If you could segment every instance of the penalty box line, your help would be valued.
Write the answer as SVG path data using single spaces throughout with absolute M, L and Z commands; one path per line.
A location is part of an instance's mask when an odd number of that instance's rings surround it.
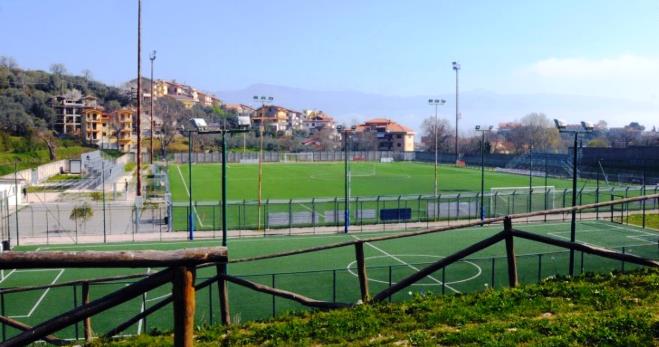
M 180 168 L 180 165 L 176 165 L 178 172 L 185 189 L 188 196 L 189 198 L 190 196 L 190 192 L 185 182 L 185 178 L 183 177 L 182 172 Z M 192 207 L 199 223 L 199 225 L 203 227 L 204 225 L 200 218 L 195 205 L 193 203 Z
M 369 246 L 385 255 L 406 266 L 418 272 L 420 269 L 406 262 L 395 256 L 368 242 L 364 242 Z M 442 285 L 454 292 L 460 294 L 461 292 L 449 285 L 444 283 L 441 281 L 430 275 L 426 276 L 426 277 L 432 280 L 440 285 Z M 357 240 L 362 240 L 357 237 L 353 235 L 350 236 Z
M 30 318 L 34 312 L 39 306 L 49 292 L 51 288 L 46 288 L 35 304 L 32 307 L 28 313 L 23 315 L 19 315 L 9 316 L 11 318 Z M 59 272 L 52 282 L 51 280 L 50 285 L 54 285 L 59 279 L 65 271 L 65 269 L 38 269 L 22 270 L 18 270 L 11 273 L 20 272 L 26 272 L 47 271 L 59 271 Z

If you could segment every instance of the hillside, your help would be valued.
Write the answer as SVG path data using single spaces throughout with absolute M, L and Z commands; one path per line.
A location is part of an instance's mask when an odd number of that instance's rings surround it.
M 344 345 L 357 346 L 380 345 L 415 346 L 446 345 L 474 346 L 503 345 L 541 345 L 564 346 L 570 345 L 659 346 L 659 271 L 647 270 L 625 274 L 587 275 L 570 280 L 562 278 L 548 280 L 538 285 L 524 286 L 516 289 L 488 290 L 476 294 L 441 296 L 417 296 L 404 303 L 359 306 L 355 308 L 325 312 L 290 314 L 270 321 L 245 323 L 226 329 L 220 326 L 204 327 L 197 331 L 196 343 L 200 346 L 235 345 Z M 92 346 L 129 346 L 172 345 L 172 336 L 166 334 L 113 341 L 95 341 Z

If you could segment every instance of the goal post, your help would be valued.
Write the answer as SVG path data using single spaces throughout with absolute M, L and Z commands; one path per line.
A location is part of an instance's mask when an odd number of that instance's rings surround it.
M 494 217 L 526 212 L 533 211 L 539 211 L 553 209 L 555 206 L 555 186 L 532 186 L 530 190 L 528 186 L 525 187 L 501 187 L 491 188 L 489 201 L 490 205 L 489 207 L 490 215 Z

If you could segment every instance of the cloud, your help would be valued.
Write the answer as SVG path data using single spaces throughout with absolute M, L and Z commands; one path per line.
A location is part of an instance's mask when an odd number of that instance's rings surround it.
M 624 98 L 658 102 L 659 87 L 656 83 L 659 78 L 659 57 L 652 57 L 627 54 L 617 56 L 592 59 L 576 57 L 568 58 L 549 58 L 538 61 L 520 69 L 516 75 L 521 83 L 528 86 L 528 90 L 566 94 L 575 94 Z
M 659 58 L 654 58 L 631 55 L 622 55 L 614 58 L 591 59 L 577 58 L 566 58 L 564 59 L 552 58 L 539 61 L 533 64 L 528 68 L 529 72 L 548 78 L 595 78 L 597 79 L 619 77 L 630 78 L 641 77 L 646 78 L 659 75 Z

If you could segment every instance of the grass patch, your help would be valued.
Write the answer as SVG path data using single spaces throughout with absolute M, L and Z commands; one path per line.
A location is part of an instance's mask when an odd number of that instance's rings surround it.
M 646 214 L 645 219 L 645 226 L 651 228 L 659 230 L 659 214 L 655 213 L 653 214 Z M 635 214 L 627 217 L 627 223 L 639 226 L 643 226 L 643 218 L 642 214 Z
M 126 173 L 129 173 L 134 171 L 136 167 L 136 163 L 132 162 L 129 162 L 124 165 L 124 169 Z
M 354 346 L 387 345 L 420 346 L 449 345 L 471 346 L 534 345 L 569 346 L 577 345 L 594 346 L 655 346 L 659 337 L 659 271 L 648 269 L 626 274 L 612 273 L 598 275 L 590 274 L 571 279 L 561 277 L 545 281 L 539 285 L 529 285 L 514 289 L 492 290 L 466 295 L 416 295 L 412 300 L 397 304 L 360 305 L 353 308 L 323 312 L 291 313 L 274 320 L 233 325 L 228 328 L 221 326 L 198 327 L 195 338 L 197 346 L 238 345 L 346 345 Z M 172 345 L 171 333 L 113 341 L 101 340 L 94 341 L 91 346 L 105 346 Z
M 39 149 L 27 152 L 6 152 L 0 153 L 0 176 L 12 173 L 14 172 L 14 162 L 18 160 L 18 170 L 33 168 L 46 163 L 50 162 L 47 149 Z M 81 154 L 93 150 L 92 148 L 80 146 L 70 146 L 68 147 L 58 147 L 56 150 L 56 156 L 58 160 L 65 159 L 79 159 Z
M 48 182 L 56 182 L 72 180 L 77 180 L 82 179 L 81 175 L 77 174 L 57 174 L 47 179 L 49 180 L 45 181 Z

